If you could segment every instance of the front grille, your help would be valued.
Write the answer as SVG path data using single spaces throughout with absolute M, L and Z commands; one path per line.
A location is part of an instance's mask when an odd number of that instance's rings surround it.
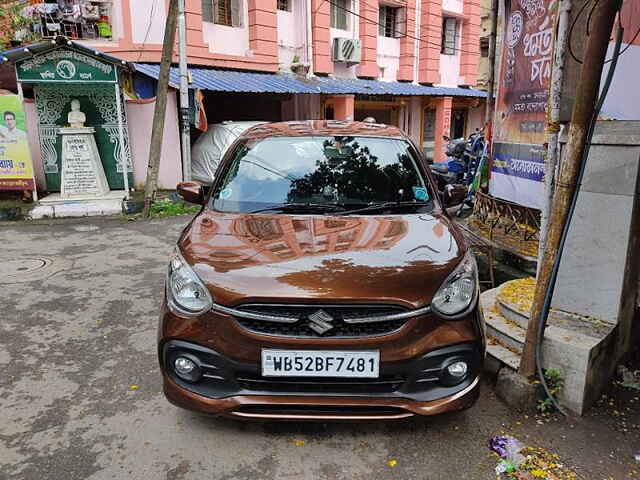
M 243 389 L 254 391 L 265 391 L 277 393 L 289 393 L 293 392 L 302 393 L 345 394 L 360 394 L 391 393 L 396 391 L 402 386 L 406 379 L 401 376 L 391 376 L 365 380 L 351 379 L 334 379 L 298 377 L 276 378 L 270 378 L 244 373 L 237 376 L 236 380 Z
M 385 335 L 399 330 L 409 319 L 402 319 L 383 321 L 375 321 L 360 323 L 347 323 L 345 320 L 367 317 L 378 317 L 403 313 L 408 310 L 398 306 L 361 306 L 357 305 L 349 306 L 281 305 L 245 305 L 234 308 L 243 312 L 297 319 L 296 323 L 286 323 L 264 320 L 258 320 L 236 317 L 236 321 L 244 328 L 253 332 L 279 336 L 310 337 L 364 337 Z M 331 329 L 325 332 L 320 333 L 312 328 L 313 323 L 308 317 L 319 311 L 320 309 L 331 317 L 330 323 Z

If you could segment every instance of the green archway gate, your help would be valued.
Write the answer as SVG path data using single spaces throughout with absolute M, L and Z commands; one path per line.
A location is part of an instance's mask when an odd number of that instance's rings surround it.
M 17 81 L 33 84 L 38 121 L 40 147 L 48 192 L 60 191 L 61 171 L 61 138 L 57 132 L 60 127 L 68 126 L 67 117 L 72 99 L 78 99 L 81 104 L 81 109 L 86 115 L 86 126 L 94 128 L 96 141 L 106 176 L 111 190 L 124 190 L 134 182 L 126 114 L 119 82 L 119 62 L 109 57 L 92 55 L 74 47 L 56 46 L 51 49 L 15 63 Z M 128 173 L 126 186 L 122 158 L 126 159 Z

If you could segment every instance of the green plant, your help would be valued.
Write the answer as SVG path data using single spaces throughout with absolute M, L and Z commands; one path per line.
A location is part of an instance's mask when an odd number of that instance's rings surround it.
M 0 6 L 0 44 L 5 49 L 11 41 L 16 40 L 23 42 L 34 41 L 37 37 L 32 28 L 35 22 L 33 18 L 22 15 L 22 10 L 28 3 L 24 1 L 10 2 Z
M 176 202 L 169 200 L 164 200 L 162 201 L 158 201 L 152 204 L 150 212 L 152 217 L 161 217 L 161 218 L 179 215 L 196 213 L 201 208 L 197 206 L 189 206 L 182 202 Z
M 292 64 L 296 64 L 300 63 L 300 59 L 298 55 L 295 55 L 292 60 Z
M 564 386 L 564 380 L 561 372 L 557 369 L 550 368 L 544 371 L 544 377 L 546 381 L 549 392 L 554 399 L 556 399 L 558 394 Z M 538 409 L 541 413 L 545 413 L 554 409 L 552 399 L 545 395 L 545 398 L 538 401 Z

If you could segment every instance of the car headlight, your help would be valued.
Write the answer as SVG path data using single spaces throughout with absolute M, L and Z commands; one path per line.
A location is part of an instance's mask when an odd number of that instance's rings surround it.
M 478 291 L 478 278 L 476 262 L 471 252 L 467 253 L 461 262 L 445 281 L 433 297 L 431 306 L 434 312 L 443 317 L 456 317 L 467 313 L 467 310 L 476 302 Z
M 169 306 L 174 313 L 185 316 L 193 316 L 201 314 L 211 309 L 213 302 L 212 298 L 208 290 L 181 255 L 177 248 L 172 255 L 169 263 L 167 279 L 167 294 Z

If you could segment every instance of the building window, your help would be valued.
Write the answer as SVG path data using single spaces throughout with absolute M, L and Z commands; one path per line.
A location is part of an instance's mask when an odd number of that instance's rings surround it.
M 227 26 L 238 27 L 242 27 L 242 0 L 202 0 L 202 9 L 203 21 Z
M 398 8 L 388 6 L 384 5 L 379 5 L 379 36 L 390 37 L 392 38 L 396 36 L 396 25 Z
M 349 0 L 332 0 L 331 5 L 330 13 L 331 19 L 331 27 L 336 29 L 347 30 L 348 28 L 347 13 L 348 15 L 347 9 L 349 9 Z
M 457 19 L 450 17 L 443 18 L 442 38 L 441 53 L 448 55 L 456 55 L 457 47 L 459 32 L 459 25 Z
M 279 10 L 291 12 L 291 7 L 290 0 L 277 0 L 277 9 Z

